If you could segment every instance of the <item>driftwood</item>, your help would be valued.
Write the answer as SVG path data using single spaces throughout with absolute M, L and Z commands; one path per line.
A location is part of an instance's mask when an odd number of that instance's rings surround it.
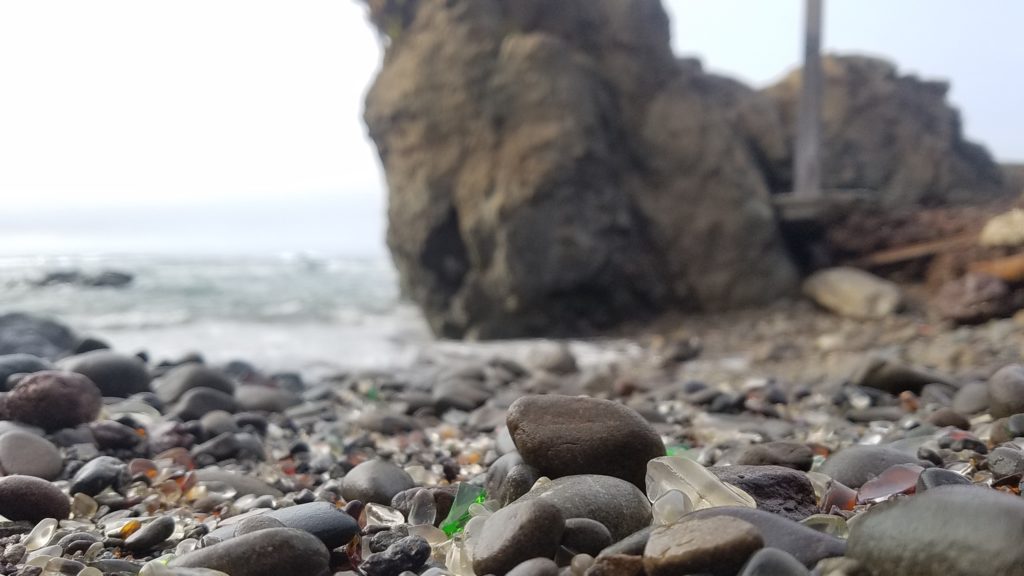
M 969 270 L 973 272 L 979 272 L 991 275 L 1009 283 L 1017 283 L 1024 282 L 1024 252 L 1005 257 L 975 262 L 969 265 Z
M 929 241 L 886 249 L 872 253 L 851 262 L 853 266 L 868 268 L 890 265 L 933 256 L 946 252 L 968 248 L 977 244 L 977 235 L 969 234 L 946 239 Z

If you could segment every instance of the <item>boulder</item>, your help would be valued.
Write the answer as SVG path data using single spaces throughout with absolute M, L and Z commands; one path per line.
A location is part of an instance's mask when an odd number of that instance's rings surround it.
M 502 0 L 466 1 L 424 0 L 404 3 L 370 1 L 372 19 L 389 39 L 383 65 L 366 98 L 365 119 L 385 170 L 390 193 L 388 242 L 405 292 L 422 307 L 434 332 L 453 337 L 500 337 L 581 333 L 672 308 L 707 310 L 761 304 L 793 291 L 797 276 L 776 228 L 762 159 L 785 157 L 784 141 L 771 100 L 737 83 L 704 73 L 697 64 L 676 61 L 671 52 L 668 20 L 659 0 Z

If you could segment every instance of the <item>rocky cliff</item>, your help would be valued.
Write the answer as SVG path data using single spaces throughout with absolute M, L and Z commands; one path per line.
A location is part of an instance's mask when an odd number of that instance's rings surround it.
M 830 56 L 822 60 L 825 83 L 823 105 L 823 186 L 827 189 L 861 189 L 875 192 L 885 206 L 896 207 L 971 201 L 1003 193 L 1005 189 L 1000 168 L 983 147 L 965 140 L 959 114 L 946 100 L 949 84 L 939 81 L 926 81 L 910 75 L 901 75 L 893 64 L 876 58 L 852 56 Z M 796 70 L 763 92 L 777 104 L 786 133 L 787 150 L 793 150 L 800 89 L 800 71 Z M 787 157 L 783 163 L 773 167 L 782 191 L 791 184 L 791 158 Z
M 676 59 L 671 52 L 668 18 L 657 0 L 366 0 L 386 46 L 384 64 L 366 98 L 365 120 L 384 166 L 389 190 L 389 245 L 406 293 L 421 306 L 435 332 L 444 336 L 483 338 L 581 333 L 670 309 L 713 310 L 760 304 L 794 292 L 799 276 L 781 239 L 770 201 L 770 192 L 788 187 L 790 148 L 785 84 L 760 94 L 734 81 L 705 73 L 697 62 Z M 915 200 L 939 189 L 968 187 L 970 162 L 950 167 L 946 181 L 933 177 L 913 190 Z M 861 168 L 834 184 L 897 188 L 908 181 L 888 164 L 874 180 Z M 956 122 L 946 128 L 952 143 L 920 156 L 931 171 L 960 139 Z M 906 147 L 918 131 L 932 129 L 925 118 L 898 136 Z M 967 146 L 956 158 L 984 154 Z M 830 162 L 845 162 L 845 147 Z M 844 116 L 843 128 L 858 124 Z M 829 129 L 830 143 L 842 138 Z

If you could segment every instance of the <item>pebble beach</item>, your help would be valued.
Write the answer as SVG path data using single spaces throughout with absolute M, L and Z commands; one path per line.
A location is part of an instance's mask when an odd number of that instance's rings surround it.
M 1010 574 L 1024 573 L 1020 542 L 1024 505 L 1019 495 L 1024 462 L 1024 366 L 1003 360 L 1020 355 L 1024 326 L 1011 319 L 951 331 L 914 317 L 853 324 L 800 304 L 740 317 L 747 329 L 725 333 L 699 321 L 672 336 L 586 342 L 530 341 L 513 346 L 435 347 L 404 368 L 348 371 L 314 379 L 295 372 L 262 372 L 258 358 L 211 364 L 199 353 L 169 361 L 107 348 L 97 339 L 75 337 L 62 325 L 18 313 L 0 317 L 0 379 L 6 382 L 0 422 L 0 573 L 24 575 L 302 575 L 554 576 Z M 808 328 L 781 353 L 754 347 L 782 318 Z M 960 360 L 926 366 L 924 350 Z M 906 336 L 887 340 L 865 337 L 874 330 Z M 812 364 L 799 379 L 798 363 Z

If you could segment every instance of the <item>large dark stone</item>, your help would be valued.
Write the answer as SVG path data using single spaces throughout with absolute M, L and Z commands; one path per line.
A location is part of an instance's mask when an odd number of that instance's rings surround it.
M 102 405 L 102 397 L 98 388 L 86 377 L 80 374 L 55 371 L 42 371 L 31 374 L 23 379 L 6 397 L 6 409 L 11 419 L 43 428 L 48 431 L 55 431 L 64 428 L 70 428 L 95 420 L 99 415 Z
M 550 478 L 583 474 L 597 474 L 621 478 L 644 488 L 647 461 L 665 455 L 665 449 L 660 437 L 650 424 L 632 409 L 617 403 L 593 398 L 547 395 L 523 397 L 514 402 L 508 411 L 507 420 L 508 428 L 523 460 Z
M 136 357 L 124 355 L 107 350 L 98 350 L 70 357 L 59 363 L 60 367 L 66 370 L 83 374 L 95 383 L 105 397 L 114 397 L 125 398 L 135 393 L 150 392 L 150 376 L 144 363 Z
M 877 476 L 890 467 L 897 464 L 921 464 L 918 459 L 900 451 L 882 446 L 851 446 L 840 450 L 828 458 L 818 471 L 851 488 L 858 488 L 867 481 Z
M 741 489 L 755 499 L 758 509 L 780 515 L 795 521 L 799 521 L 818 512 L 817 501 L 813 487 L 807 476 L 801 472 L 780 466 L 737 466 L 712 467 L 707 469 L 720 479 Z
M 8 519 L 13 521 L 26 520 L 32 522 L 37 522 L 45 518 L 54 518 L 58 520 L 67 519 L 70 513 L 70 502 L 67 496 L 57 487 L 45 480 L 29 476 L 11 475 L 0 479 L 0 514 Z
M 563 518 L 588 518 L 602 523 L 611 533 L 614 540 L 619 540 L 650 524 L 652 518 L 651 505 L 645 494 L 634 485 L 614 477 L 595 475 L 564 476 L 532 491 L 515 502 L 521 502 L 537 499 L 543 499 L 555 505 L 561 511 Z
M 69 328 L 52 320 L 22 313 L 10 313 L 0 315 L 0 355 L 21 353 L 29 354 L 50 360 L 55 360 L 71 353 L 76 343 L 76 338 Z
M 320 540 L 305 531 L 289 528 L 268 528 L 233 538 L 174 558 L 168 565 L 172 568 L 207 568 L 221 571 L 234 576 L 278 576 L 284 574 L 301 574 L 311 576 L 327 576 L 328 572 L 329 551 Z
M 342 480 L 342 496 L 347 500 L 359 500 L 365 503 L 375 503 L 389 506 L 396 495 L 415 486 L 415 482 L 403 469 L 388 461 L 374 459 L 360 464 L 347 473 Z
M 473 551 L 473 566 L 475 573 L 502 576 L 524 561 L 539 557 L 552 559 L 558 550 L 564 526 L 564 519 L 558 507 L 541 499 L 518 502 L 501 509 L 487 518 Z
M 1024 547 L 1019 546 L 1024 536 L 1024 502 L 1019 498 L 982 487 L 968 486 L 944 486 L 931 489 L 922 494 L 871 509 L 851 527 L 848 555 L 862 562 L 878 576 L 925 576 L 939 574 L 954 576 L 967 576 L 981 573 L 1017 576 L 1024 574 Z

